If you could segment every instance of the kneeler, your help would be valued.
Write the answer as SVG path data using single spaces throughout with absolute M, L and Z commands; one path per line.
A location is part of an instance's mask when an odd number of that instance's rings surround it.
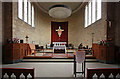
M 74 52 L 74 74 L 76 78 L 76 73 L 80 73 L 84 74 L 84 78 L 85 76 L 85 51 L 78 51 Z M 79 72 L 76 71 L 77 67 L 77 63 L 80 64 L 82 64 L 82 70 L 83 71 Z

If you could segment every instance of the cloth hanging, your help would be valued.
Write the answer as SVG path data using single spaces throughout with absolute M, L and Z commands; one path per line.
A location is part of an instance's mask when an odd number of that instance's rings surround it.
M 76 51 L 76 62 L 79 63 L 83 63 L 85 59 L 85 51 Z

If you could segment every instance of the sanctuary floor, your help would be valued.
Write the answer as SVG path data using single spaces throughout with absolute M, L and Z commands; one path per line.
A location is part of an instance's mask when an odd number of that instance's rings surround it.
M 52 50 L 46 50 L 43 52 L 44 51 L 36 52 L 38 53 L 34 56 L 35 55 L 30 55 L 24 58 L 20 63 L 8 64 L 3 64 L 2 66 L 5 68 L 35 68 L 35 77 L 37 77 L 39 79 L 38 77 L 48 77 L 47 79 L 49 79 L 49 77 L 70 77 L 73 78 L 74 76 L 73 72 L 74 70 L 74 63 L 73 54 L 74 50 L 70 50 L 66 52 L 70 55 L 69 56 L 63 53 L 56 54 L 52 55 L 53 54 Z M 87 69 L 88 68 L 120 68 L 120 65 L 116 64 L 107 64 L 98 62 L 95 58 L 90 55 L 86 55 L 86 68 L 85 72 Z M 82 70 L 81 68 L 81 64 L 78 64 L 77 62 L 77 70 L 78 72 Z M 77 74 L 77 77 L 80 77 L 81 75 L 82 74 Z M 49 56 L 51 58 L 45 58 L 45 56 Z M 67 57 L 71 56 L 71 58 L 69 58 Z M 87 71 L 85 75 L 85 76 L 87 75 Z
M 4 64 L 3 67 L 12 68 L 35 68 L 35 77 L 73 77 L 73 66 L 74 68 L 73 64 L 74 66 L 73 62 L 66 62 L 69 61 L 73 61 L 73 59 L 23 59 L 22 62 L 18 63 L 10 64 Z M 116 64 L 108 64 L 97 62 L 96 59 L 88 59 L 86 60 L 91 62 L 86 62 L 86 69 L 89 68 L 120 68 L 120 65 Z M 77 64 L 77 71 L 80 71 L 81 69 L 81 64 Z M 54 62 L 55 61 L 67 61 L 65 62 Z M 81 74 L 77 74 L 77 77 L 81 76 Z M 44 61 L 48 61 L 48 62 L 46 62 Z M 49 61 L 53 61 L 51 62 L 49 62 Z M 30 62 L 33 61 L 35 62 Z M 41 62 L 42 60 L 43 62 Z M 27 62 L 24 62 L 25 61 Z

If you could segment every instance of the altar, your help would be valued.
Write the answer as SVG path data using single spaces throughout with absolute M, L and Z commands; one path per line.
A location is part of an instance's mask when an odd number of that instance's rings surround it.
M 53 53 L 65 53 L 66 55 L 66 42 L 53 42 Z

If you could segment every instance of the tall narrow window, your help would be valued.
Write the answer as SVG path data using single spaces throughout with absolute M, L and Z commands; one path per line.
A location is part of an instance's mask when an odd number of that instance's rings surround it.
M 88 9 L 87 11 L 88 7 L 86 5 L 85 10 L 85 27 L 87 27 L 88 23 Z
M 91 1 L 88 6 L 89 8 L 89 23 L 88 23 L 90 26 L 91 22 Z
M 28 2 L 28 24 L 31 25 L 31 4 L 32 3 Z
M 32 27 L 36 27 L 34 25 L 34 6 L 32 6 Z
M 33 27 L 35 27 L 34 20 L 34 7 L 30 1 L 31 0 L 27 1 L 29 0 L 18 0 L 18 18 L 19 18 L 25 22 Z
M 24 0 L 24 21 L 27 22 L 27 15 L 28 17 L 27 10 L 27 0 Z
M 90 0 L 90 3 L 89 1 L 88 5 L 85 6 L 85 27 L 89 26 L 90 25 L 100 19 L 101 19 L 102 15 L 101 11 L 102 13 L 102 4 L 101 0 Z
M 96 20 L 96 0 L 92 0 L 92 22 L 93 24 Z
M 101 19 L 101 7 L 102 3 L 101 0 L 97 0 L 97 20 Z
M 23 0 L 18 0 L 18 18 L 23 19 Z

